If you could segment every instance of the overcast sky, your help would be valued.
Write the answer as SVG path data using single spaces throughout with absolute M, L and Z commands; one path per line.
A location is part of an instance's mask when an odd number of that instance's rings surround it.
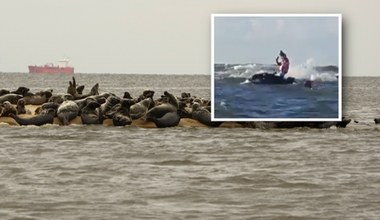
M 168 73 L 191 74 L 210 74 L 211 54 L 211 13 L 342 13 L 343 23 L 343 75 L 380 75 L 377 59 L 380 49 L 380 32 L 378 26 L 378 0 L 359 1 L 353 0 L 301 0 L 146 0 L 0 0 L 0 72 L 27 72 L 27 65 L 53 62 L 68 56 L 78 72 L 117 73 Z M 302 53 L 299 58 L 288 43 L 289 48 L 284 48 L 295 61 L 310 56 Z M 273 62 L 273 56 L 271 51 L 269 56 L 262 62 Z M 318 61 L 324 62 L 321 56 L 312 54 Z M 277 46 L 274 52 L 278 53 Z
M 312 59 L 316 65 L 339 65 L 339 20 L 338 16 L 315 17 L 293 17 L 273 16 L 265 17 L 257 15 L 240 16 L 234 17 L 220 15 L 215 17 L 214 22 L 214 27 L 215 63 L 259 63 L 270 64 L 275 63 L 275 57 L 278 56 L 280 50 L 283 50 L 288 56 L 292 63 L 300 64 L 305 63 L 307 59 Z

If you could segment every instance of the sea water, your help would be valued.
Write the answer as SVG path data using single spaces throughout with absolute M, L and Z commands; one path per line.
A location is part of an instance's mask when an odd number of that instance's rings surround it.
M 296 78 L 295 82 L 291 84 L 268 84 L 262 85 L 258 84 L 254 84 L 248 80 L 253 75 L 259 73 L 274 73 L 276 69 L 275 65 L 252 64 L 232 64 L 226 65 L 220 64 L 216 66 L 214 76 L 214 104 L 215 118 L 242 119 L 272 119 L 281 118 L 296 119 L 339 118 L 339 82 L 336 76 L 338 69 L 333 66 L 321 67 L 317 67 L 309 71 L 309 75 L 297 75 L 292 71 L 285 75 L 285 78 L 290 77 Z M 305 87 L 305 81 L 312 81 L 312 87 Z
M 180 128 L 148 129 L 133 127 L 91 126 L 75 125 L 65 126 L 49 125 L 40 127 L 32 126 L 17 127 L 0 124 L 0 219 L 242 219 L 379 219 L 380 189 L 380 150 L 379 146 L 380 130 L 373 122 L 373 118 L 380 116 L 378 101 L 380 78 L 343 78 L 343 114 L 357 120 L 344 129 L 333 128 L 320 130 L 304 128 L 286 129 L 212 128 Z M 120 96 L 127 90 L 135 97 L 145 89 L 154 89 L 158 98 L 165 90 L 178 95 L 182 92 L 189 92 L 193 95 L 210 98 L 210 75 L 185 76 L 177 75 L 75 74 L 78 83 L 86 86 L 87 93 L 93 84 L 100 83 L 99 92 L 112 92 Z M 0 78 L 0 88 L 15 89 L 19 86 L 27 86 L 34 92 L 51 87 L 56 92 L 65 92 L 72 76 L 1 73 Z

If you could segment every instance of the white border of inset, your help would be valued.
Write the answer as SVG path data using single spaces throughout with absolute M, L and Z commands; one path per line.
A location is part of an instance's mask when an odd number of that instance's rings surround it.
M 214 121 L 341 121 L 342 119 L 342 14 L 338 13 L 308 14 L 276 14 L 278 13 L 270 14 L 241 14 L 235 13 L 233 14 L 211 14 L 211 105 L 212 103 L 211 120 Z M 246 118 L 215 118 L 214 97 L 214 61 L 214 21 L 215 17 L 338 17 L 339 39 L 339 43 L 338 47 L 339 49 L 338 86 L 338 117 L 336 118 Z

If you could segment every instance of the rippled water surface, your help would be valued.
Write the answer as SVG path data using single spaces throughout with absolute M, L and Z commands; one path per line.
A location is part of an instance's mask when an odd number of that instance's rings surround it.
M 134 127 L 117 127 L 72 125 L 67 127 L 52 125 L 40 127 L 12 127 L 4 124 L 0 125 L 0 219 L 380 219 L 380 151 L 379 147 L 380 129 L 373 122 L 374 117 L 380 116 L 377 97 L 380 78 L 344 78 L 344 114 L 360 122 L 350 124 L 344 129 L 270 129 L 186 128 L 146 129 Z M 120 95 L 125 91 L 130 91 L 133 96 L 145 89 L 154 89 L 158 97 L 165 89 L 178 94 L 185 91 L 201 97 L 210 97 L 210 76 L 180 76 L 79 74 L 75 77 L 80 84 L 86 84 L 87 91 L 95 82 L 100 82 L 100 92 L 110 91 Z M 53 87 L 58 92 L 65 92 L 70 76 L 45 76 L 24 74 L 0 74 L 0 88 L 14 89 L 22 85 L 30 87 L 32 91 Z
M 314 85 L 313 89 L 304 87 L 304 81 L 298 79 L 297 83 L 286 85 L 260 85 L 251 83 L 245 78 L 228 78 L 215 80 L 215 118 L 221 119 L 225 118 L 236 119 L 273 118 L 288 118 L 293 119 L 298 118 L 330 118 L 339 118 L 338 87 L 338 81 L 327 82 L 321 82 L 317 85 Z

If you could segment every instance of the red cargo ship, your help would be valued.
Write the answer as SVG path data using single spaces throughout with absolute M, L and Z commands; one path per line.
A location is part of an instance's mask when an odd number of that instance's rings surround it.
M 55 66 L 51 63 L 46 64 L 43 66 L 30 65 L 28 66 L 29 70 L 29 73 L 37 73 L 56 74 L 73 74 L 74 72 L 74 68 L 69 66 L 68 65 L 68 60 L 63 60 L 59 61 L 60 65 L 56 66 Z

